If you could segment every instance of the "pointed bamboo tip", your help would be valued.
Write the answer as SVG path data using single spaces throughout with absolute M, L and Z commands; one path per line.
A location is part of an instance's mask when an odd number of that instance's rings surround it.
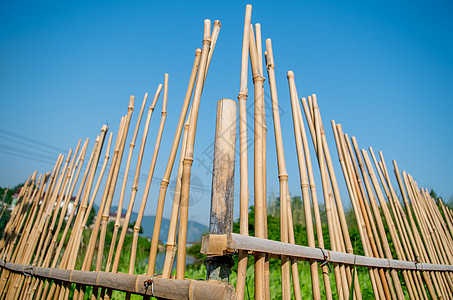
M 287 73 L 287 77 L 290 78 L 294 78 L 294 72 L 292 71 L 288 71 Z

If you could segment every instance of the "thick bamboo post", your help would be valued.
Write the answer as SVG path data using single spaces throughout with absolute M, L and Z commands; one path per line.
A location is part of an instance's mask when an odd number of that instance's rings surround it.
M 138 241 L 138 237 L 142 219 L 145 211 L 146 204 L 150 189 L 154 172 L 155 166 L 156 164 L 164 127 L 167 114 L 168 83 L 168 74 L 166 73 L 164 77 L 164 92 L 160 126 L 159 127 L 154 150 L 151 164 L 148 172 L 148 176 L 143 195 L 141 204 L 137 218 L 134 226 L 133 241 L 132 239 L 131 254 L 129 268 L 129 274 L 133 274 L 134 270 L 136 254 L 136 249 Z
M 232 234 L 233 216 L 234 190 L 234 171 L 235 161 L 236 129 L 236 117 L 237 111 L 236 102 L 230 99 L 222 99 L 217 102 L 217 108 L 214 153 L 211 201 L 211 214 L 209 230 L 209 234 Z M 232 257 L 227 254 L 222 256 L 208 256 L 207 261 L 207 280 L 216 280 L 228 283 L 232 262 Z
M 203 46 L 194 94 L 192 108 L 190 117 L 186 152 L 183 164 L 183 171 L 181 193 L 181 199 L 180 216 L 178 241 L 179 249 L 177 255 L 177 262 L 176 279 L 182 279 L 185 277 L 185 267 L 187 232 L 188 212 L 190 185 L 191 168 L 193 161 L 193 156 L 195 137 L 200 101 L 205 77 L 207 70 L 207 63 L 211 42 L 211 22 L 207 18 L 204 22 Z
M 239 112 L 239 136 L 240 158 L 240 234 L 248 235 L 248 200 L 249 196 L 248 183 L 248 169 L 247 118 L 247 99 L 248 95 L 247 82 L 248 60 L 249 52 L 249 46 L 252 5 L 248 4 L 246 8 L 244 24 L 243 39 L 241 65 L 240 91 L 238 96 Z M 243 300 L 244 298 L 246 274 L 247 267 L 248 253 L 247 251 L 239 251 L 237 278 L 236 291 L 239 300 Z
M 183 104 L 174 137 L 172 146 L 167 164 L 159 192 L 158 203 L 164 203 L 167 189 L 180 141 L 183 128 L 195 83 L 201 55 L 201 49 L 196 49 L 194 61 L 190 77 Z M 166 254 L 162 278 L 169 278 L 172 270 L 174 257 L 176 249 L 176 242 L 175 244 L 177 222 L 179 213 L 180 199 L 180 190 L 175 190 L 175 196 L 173 203 L 168 235 L 166 249 Z M 155 264 L 157 252 L 157 247 L 158 243 L 152 241 L 148 268 L 150 276 L 154 274 Z M 184 142 L 187 138 L 183 136 L 183 143 L 181 149 L 181 161 L 185 154 L 185 147 Z M 182 177 L 182 162 L 180 162 L 178 170 L 178 178 Z M 187 127 L 184 131 L 184 135 L 187 135 Z M 180 179 L 177 179 L 177 185 L 180 184 Z
M 286 164 L 284 154 L 282 134 L 281 130 L 280 117 L 278 105 L 278 97 L 277 93 L 274 68 L 275 68 L 273 57 L 272 44 L 270 39 L 266 39 L 267 62 L 267 66 L 270 90 L 271 94 L 274 129 L 274 133 L 275 137 L 278 167 L 278 173 L 280 193 L 280 225 L 281 241 L 287 243 L 289 242 L 288 217 L 288 211 L 287 204 L 288 206 L 287 195 L 289 194 L 288 187 L 288 176 L 286 168 Z M 282 299 L 291 299 L 290 261 L 288 256 L 282 256 L 281 259 L 282 285 Z M 296 298 L 298 299 L 301 297 L 295 293 Z

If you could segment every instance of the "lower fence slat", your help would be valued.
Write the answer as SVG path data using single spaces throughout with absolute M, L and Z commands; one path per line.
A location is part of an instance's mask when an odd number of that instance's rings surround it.
M 167 299 L 236 299 L 236 294 L 234 288 L 230 285 L 215 281 L 200 281 L 188 279 L 181 280 L 173 279 L 166 279 L 159 277 L 153 277 L 145 275 L 132 275 L 121 273 L 95 272 L 36 267 L 6 262 L 0 259 L 0 267 L 11 272 L 20 273 L 26 276 L 35 276 L 51 280 L 57 280 L 66 282 L 112 289 L 120 291 L 133 293 L 141 295 L 147 295 Z M 148 289 L 146 283 L 152 281 L 152 286 L 148 284 Z

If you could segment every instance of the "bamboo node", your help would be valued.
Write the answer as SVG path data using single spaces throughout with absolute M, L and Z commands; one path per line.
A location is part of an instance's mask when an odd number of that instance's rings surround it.
M 248 94 L 246 91 L 243 91 L 239 92 L 239 93 L 238 97 L 237 97 L 239 101 L 243 100 L 247 100 Z
M 253 82 L 255 83 L 257 81 L 263 83 L 265 80 L 265 78 L 259 74 L 255 74 L 254 76 L 253 74 Z
M 278 178 L 282 180 L 287 180 L 288 178 L 288 174 L 280 174 L 279 173 Z

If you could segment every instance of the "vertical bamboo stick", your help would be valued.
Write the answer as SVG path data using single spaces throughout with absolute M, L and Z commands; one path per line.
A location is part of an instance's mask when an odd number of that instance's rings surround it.
M 180 206 L 181 194 L 182 177 L 183 165 L 183 161 L 186 151 L 188 130 L 189 124 L 187 119 L 184 128 L 183 139 L 181 147 L 181 152 L 179 162 L 174 194 L 173 204 L 172 209 L 170 222 L 169 227 L 169 231 L 167 241 L 167 249 L 162 275 L 163 278 L 170 278 L 173 268 L 174 263 L 174 259 L 176 252 L 176 247 L 177 229 Z M 190 120 L 190 111 L 188 117 Z
M 289 242 L 288 221 L 287 195 L 289 194 L 288 187 L 288 176 L 286 168 L 286 164 L 284 154 L 283 142 L 281 128 L 278 104 L 278 98 L 275 79 L 273 53 L 271 39 L 266 39 L 267 62 L 267 66 L 270 90 L 271 94 L 274 128 L 274 132 L 276 144 L 277 159 L 278 167 L 278 175 L 280 186 L 280 225 L 281 241 L 285 243 Z M 281 263 L 282 285 L 282 299 L 290 299 L 291 295 L 290 291 L 291 287 L 290 276 L 290 262 L 288 256 L 281 256 Z M 300 298 L 300 295 L 296 295 L 296 298 Z
M 341 160 L 343 160 L 342 165 L 343 170 L 348 189 L 354 209 L 364 249 L 365 255 L 369 256 L 380 257 L 375 244 L 373 233 L 371 229 L 371 223 L 365 206 L 366 200 L 362 199 L 362 195 L 359 191 L 360 189 L 357 175 L 355 172 L 355 162 L 353 159 L 352 151 L 348 136 L 343 133 L 341 125 L 336 125 L 332 120 L 332 128 L 338 132 L 335 136 L 338 141 L 339 151 L 339 156 L 342 156 Z M 386 285 L 387 284 L 383 272 L 380 274 L 381 282 L 377 281 L 379 277 L 378 272 L 374 273 L 369 269 L 371 280 L 374 280 L 376 285 L 380 285 L 382 281 L 383 287 L 380 289 L 385 289 L 386 297 L 390 296 L 388 289 Z
M 246 8 L 244 24 L 243 39 L 241 65 L 241 70 L 240 91 L 238 96 L 239 112 L 239 129 L 240 163 L 240 234 L 248 235 L 248 200 L 249 196 L 248 183 L 248 153 L 247 149 L 248 145 L 247 140 L 247 104 L 246 104 L 248 95 L 247 82 L 247 77 L 248 65 L 250 30 L 252 5 L 248 4 Z M 244 298 L 246 275 L 248 255 L 248 251 L 239 251 L 237 278 L 236 291 L 239 300 L 243 300 Z
M 202 91 L 205 77 L 207 71 L 206 67 L 211 43 L 211 22 L 207 18 L 204 23 L 204 29 L 203 46 L 194 94 L 192 108 L 192 112 L 190 117 L 186 152 L 183 164 L 183 172 L 181 194 L 181 200 L 180 217 L 178 243 L 177 264 L 176 279 L 183 279 L 185 274 L 185 260 L 187 233 L 188 211 L 190 184 L 191 168 L 193 161 L 193 153 L 199 108 Z
M 141 204 L 137 218 L 134 226 L 133 241 L 132 239 L 131 254 L 129 268 L 129 275 L 134 273 L 135 260 L 136 254 L 136 249 L 138 241 L 138 237 L 142 219 L 145 211 L 146 204 L 150 189 L 159 150 L 167 113 L 168 84 L 168 73 L 165 74 L 163 102 L 161 117 L 161 120 L 155 144 L 155 146 L 146 184 L 143 195 Z
M 152 103 L 148 111 L 147 117 L 144 128 L 143 135 L 137 161 L 132 189 L 128 207 L 118 243 L 117 248 L 115 252 L 115 256 L 112 267 L 112 272 L 116 273 L 118 269 L 122 249 L 126 235 L 128 226 L 132 212 L 133 207 L 135 202 L 135 198 L 138 190 L 138 182 L 140 177 L 140 173 L 144 151 L 148 134 L 150 121 L 156 104 L 162 89 L 162 84 L 159 84 L 154 96 Z
M 253 27 L 251 24 L 250 29 L 249 49 L 253 76 L 255 94 L 254 131 L 254 188 L 255 210 L 255 236 L 265 238 L 265 220 L 264 209 L 265 201 L 262 187 L 264 182 L 263 173 L 263 165 L 264 161 L 263 154 L 263 111 L 264 95 L 263 86 L 264 78 L 260 75 L 259 70 L 258 56 L 256 46 L 255 38 L 253 32 Z M 265 253 L 255 253 L 255 295 L 256 299 L 265 299 L 265 280 L 264 276 L 265 270 Z
M 170 179 L 171 171 L 173 167 L 183 127 L 181 126 L 184 124 L 184 132 L 179 163 L 171 215 L 166 246 L 166 253 L 162 276 L 164 278 L 169 278 L 172 271 L 174 259 L 176 251 L 176 233 L 180 204 L 181 189 L 182 167 L 183 169 L 182 162 L 185 155 L 185 151 L 186 147 L 190 113 L 185 124 L 184 123 L 189 105 L 194 86 L 199 64 L 201 53 L 201 49 L 197 49 L 191 74 L 182 109 L 180 115 L 170 154 L 164 176 L 161 182 L 161 187 L 159 193 L 159 198 L 158 202 L 164 202 L 167 188 Z M 157 247 L 152 244 L 150 250 L 149 267 L 149 274 L 153 275 L 154 273 L 157 251 Z
M 266 136 L 267 134 L 266 118 L 265 109 L 265 102 L 263 98 L 263 105 L 262 109 L 263 113 L 262 127 L 262 138 L 263 160 L 263 184 L 262 184 L 264 204 L 264 214 L 266 217 L 264 218 L 265 238 L 268 239 L 267 212 L 267 170 L 266 166 L 267 164 L 266 160 L 267 140 Z M 259 74 L 264 77 L 263 68 L 263 58 L 261 32 L 261 25 L 258 23 L 255 24 L 256 36 L 256 47 L 257 51 L 258 61 Z M 265 299 L 270 300 L 270 282 L 269 259 L 269 255 L 266 253 L 264 270 L 265 286 Z
M 371 165 L 368 155 L 366 151 L 362 149 L 362 155 L 364 159 L 367 170 L 375 191 L 378 199 L 385 214 L 384 216 L 387 215 L 386 205 L 376 177 Z M 373 197 L 370 197 L 370 201 L 371 201 L 375 216 L 376 221 L 378 224 L 379 231 L 381 232 L 381 239 L 384 243 L 384 250 L 386 253 L 387 258 L 391 259 L 392 257 L 388 244 L 381 217 L 377 206 L 376 201 Z M 404 298 L 400 282 L 397 274 L 395 270 L 391 270 L 391 275 L 398 299 L 402 299 Z M 386 218 L 387 223 L 391 221 Z M 361 174 L 365 177 L 366 174 Z M 390 223 L 388 227 L 391 227 Z M 391 232 L 393 236 L 393 232 L 391 231 Z M 371 193 L 371 191 L 368 192 Z
M 145 93 L 144 100 L 143 98 L 142 105 L 138 117 L 135 129 L 130 144 L 126 165 L 123 177 L 123 181 L 118 205 L 113 234 L 112 235 L 111 243 L 105 269 L 106 273 L 110 271 L 110 267 L 116 243 L 118 231 L 119 230 L 123 204 L 129 172 L 130 166 L 132 159 L 132 155 L 135 148 L 135 144 L 142 118 L 148 96 L 148 93 Z
M 307 137 L 304 124 L 303 123 L 303 119 L 299 103 L 296 105 L 299 124 L 302 140 L 302 142 L 307 169 L 309 184 L 313 205 L 313 209 L 315 218 L 315 222 L 317 234 L 318 244 L 320 248 L 325 248 L 320 214 L 317 195 L 315 182 L 310 154 Z M 322 266 L 322 271 L 325 290 L 327 299 L 331 299 L 332 295 L 330 282 L 329 275 L 329 270 L 327 265 Z
M 409 225 L 406 220 L 406 227 L 412 242 L 416 261 L 422 260 L 426 262 L 425 257 L 420 250 L 420 245 L 418 241 L 419 238 L 418 231 L 413 232 L 413 228 L 412 224 L 414 223 L 412 214 L 410 211 L 409 205 L 406 192 L 405 193 L 404 187 L 398 167 L 396 161 L 393 161 L 394 168 L 394 172 L 396 176 L 399 188 L 405 205 L 408 210 L 406 214 L 409 218 L 411 225 Z M 422 272 L 422 274 L 430 294 L 431 298 L 435 299 L 437 296 L 432 283 L 431 278 L 427 272 Z

